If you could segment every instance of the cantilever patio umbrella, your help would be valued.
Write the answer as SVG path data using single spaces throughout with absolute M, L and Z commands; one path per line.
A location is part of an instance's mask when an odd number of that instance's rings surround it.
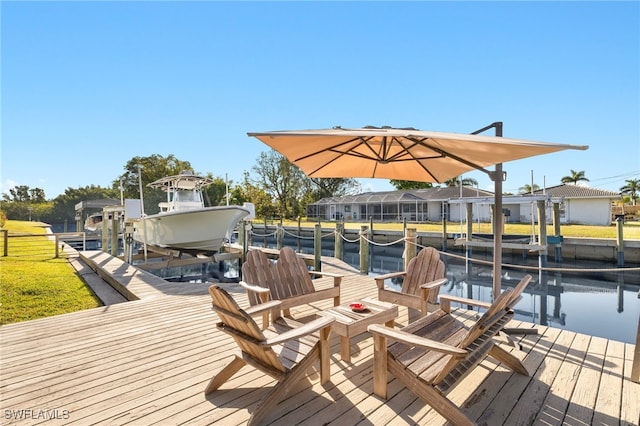
M 465 134 L 422 131 L 411 128 L 370 127 L 358 128 L 347 128 L 335 127 L 331 129 L 309 130 L 292 130 L 265 132 L 248 132 L 249 136 L 255 137 L 282 154 L 309 177 L 324 178 L 380 178 L 441 183 L 469 171 L 479 170 L 488 174 L 495 183 L 493 289 L 494 299 L 500 293 L 502 252 L 502 182 L 505 178 L 501 163 L 568 149 L 586 150 L 588 146 L 567 145 L 505 138 L 501 137 L 503 123 L 497 122 L 474 133 L 480 133 L 495 126 L 497 136 L 482 136 L 475 134 Z M 485 168 L 494 165 L 496 170 L 490 171 Z

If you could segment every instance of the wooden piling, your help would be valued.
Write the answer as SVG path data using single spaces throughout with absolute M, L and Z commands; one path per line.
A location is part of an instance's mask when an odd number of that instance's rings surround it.
M 321 270 L 321 255 L 322 255 L 321 251 L 322 245 L 321 241 L 322 235 L 321 224 L 316 224 L 314 228 L 314 270 L 320 272 Z
M 265 215 L 264 222 L 264 245 L 263 245 L 266 249 L 267 245 L 267 219 Z
M 108 245 L 109 241 L 108 237 L 109 233 L 108 228 L 109 223 L 107 219 L 107 213 L 103 208 L 102 215 L 102 221 L 101 226 L 102 224 L 101 243 L 101 251 L 107 253 L 108 251 Z
M 340 260 L 343 260 L 343 241 L 344 227 L 344 223 L 336 223 L 336 229 L 334 239 L 335 239 L 334 248 L 335 257 Z
M 368 241 L 369 233 L 369 229 L 366 225 L 362 225 L 360 233 L 360 251 L 359 255 L 360 273 L 369 273 L 369 245 Z
M 466 238 L 468 242 L 473 240 L 473 204 L 469 203 L 466 203 Z M 471 245 L 467 244 L 465 249 L 467 258 L 468 257 L 469 259 L 472 255 L 472 249 Z
M 624 266 L 624 243 L 623 230 L 624 218 L 619 216 L 616 220 L 617 236 L 616 244 L 617 260 L 617 266 L 620 267 Z
M 111 216 L 111 249 L 110 253 L 114 257 L 118 255 L 119 225 L 120 222 L 118 213 L 116 211 L 112 211 Z
M 442 238 L 442 249 L 445 253 L 447 250 L 447 220 L 445 216 L 443 214 L 442 227 L 443 231 Z
M 404 270 L 406 271 L 410 260 L 416 256 L 417 252 L 417 228 L 407 228 L 404 233 L 405 241 L 405 247 L 403 257 L 404 266 Z
M 546 211 L 546 202 L 543 200 L 538 200 L 537 202 L 538 223 L 539 227 L 539 240 L 538 244 L 546 248 L 539 252 L 540 262 L 540 266 L 545 267 L 547 266 L 547 234 Z
M 297 252 L 300 253 L 301 253 L 301 216 L 298 216 L 298 229 L 297 236 L 298 234 L 297 243 Z
M 553 216 L 552 218 L 554 231 L 554 235 L 561 241 L 560 212 L 560 203 L 553 203 Z M 554 248 L 555 260 L 557 262 L 562 262 L 561 246 L 562 248 L 561 242 L 556 244 Z
M 283 244 L 284 229 L 282 223 L 281 223 L 277 225 L 276 234 L 276 247 L 279 251 L 282 248 Z

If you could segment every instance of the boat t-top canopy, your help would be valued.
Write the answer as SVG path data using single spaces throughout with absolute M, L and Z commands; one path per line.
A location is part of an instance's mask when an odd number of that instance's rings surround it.
M 168 192 L 176 190 L 198 190 L 215 182 L 210 178 L 194 174 L 193 172 L 183 172 L 179 174 L 171 176 L 164 177 L 148 184 L 147 187 L 158 188 Z

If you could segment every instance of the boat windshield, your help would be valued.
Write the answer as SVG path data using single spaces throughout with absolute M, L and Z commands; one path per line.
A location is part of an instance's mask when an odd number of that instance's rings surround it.
M 200 193 L 200 192 L 195 190 L 193 191 L 176 191 L 174 198 L 174 202 L 201 202 Z

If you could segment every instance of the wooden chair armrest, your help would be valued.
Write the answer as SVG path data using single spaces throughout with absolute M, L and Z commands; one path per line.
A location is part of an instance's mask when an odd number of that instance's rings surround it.
M 240 285 L 248 291 L 249 291 L 261 294 L 262 293 L 269 293 L 270 290 L 268 288 L 262 287 L 244 282 L 245 281 L 239 281 L 239 285 Z
M 449 280 L 446 278 L 441 278 L 443 279 L 438 279 L 428 283 L 422 284 L 420 287 L 423 289 L 432 289 L 440 286 L 446 283 Z
M 399 272 L 394 272 L 386 274 L 381 275 L 374 277 L 376 283 L 379 289 L 383 289 L 384 287 L 384 281 L 387 279 L 406 275 L 406 271 L 397 271 Z
M 251 316 L 276 309 L 280 309 L 281 301 L 277 300 L 273 300 L 256 305 L 252 306 L 243 310 Z
M 317 271 L 309 271 L 309 274 L 313 276 L 313 275 L 317 275 L 323 277 L 333 277 L 334 279 L 334 287 L 340 286 L 343 275 L 334 273 Z
M 386 279 L 404 275 L 406 274 L 406 271 L 396 271 L 398 272 L 393 272 L 381 275 L 374 277 L 377 280 L 384 280 Z
M 343 276 L 343 275 L 335 273 L 326 272 L 320 271 L 309 271 L 309 274 L 313 275 L 317 275 L 331 277 L 338 277 L 342 278 Z
M 446 312 L 450 312 L 450 303 L 454 302 L 462 304 L 475 306 L 483 308 L 489 308 L 491 305 L 491 303 L 478 300 L 471 299 L 459 297 L 451 295 L 441 295 L 439 298 L 441 309 Z
M 368 325 L 368 331 L 373 334 L 383 335 L 389 339 L 410 345 L 432 350 L 439 352 L 456 356 L 463 356 L 468 353 L 466 350 L 415 335 L 410 333 L 376 324 Z
M 279 344 L 289 340 L 299 339 L 299 338 L 313 333 L 326 327 L 330 327 L 335 320 L 335 319 L 328 317 L 320 317 L 312 321 L 299 327 L 287 331 L 272 338 L 266 339 L 263 344 L 265 346 L 271 346 Z

